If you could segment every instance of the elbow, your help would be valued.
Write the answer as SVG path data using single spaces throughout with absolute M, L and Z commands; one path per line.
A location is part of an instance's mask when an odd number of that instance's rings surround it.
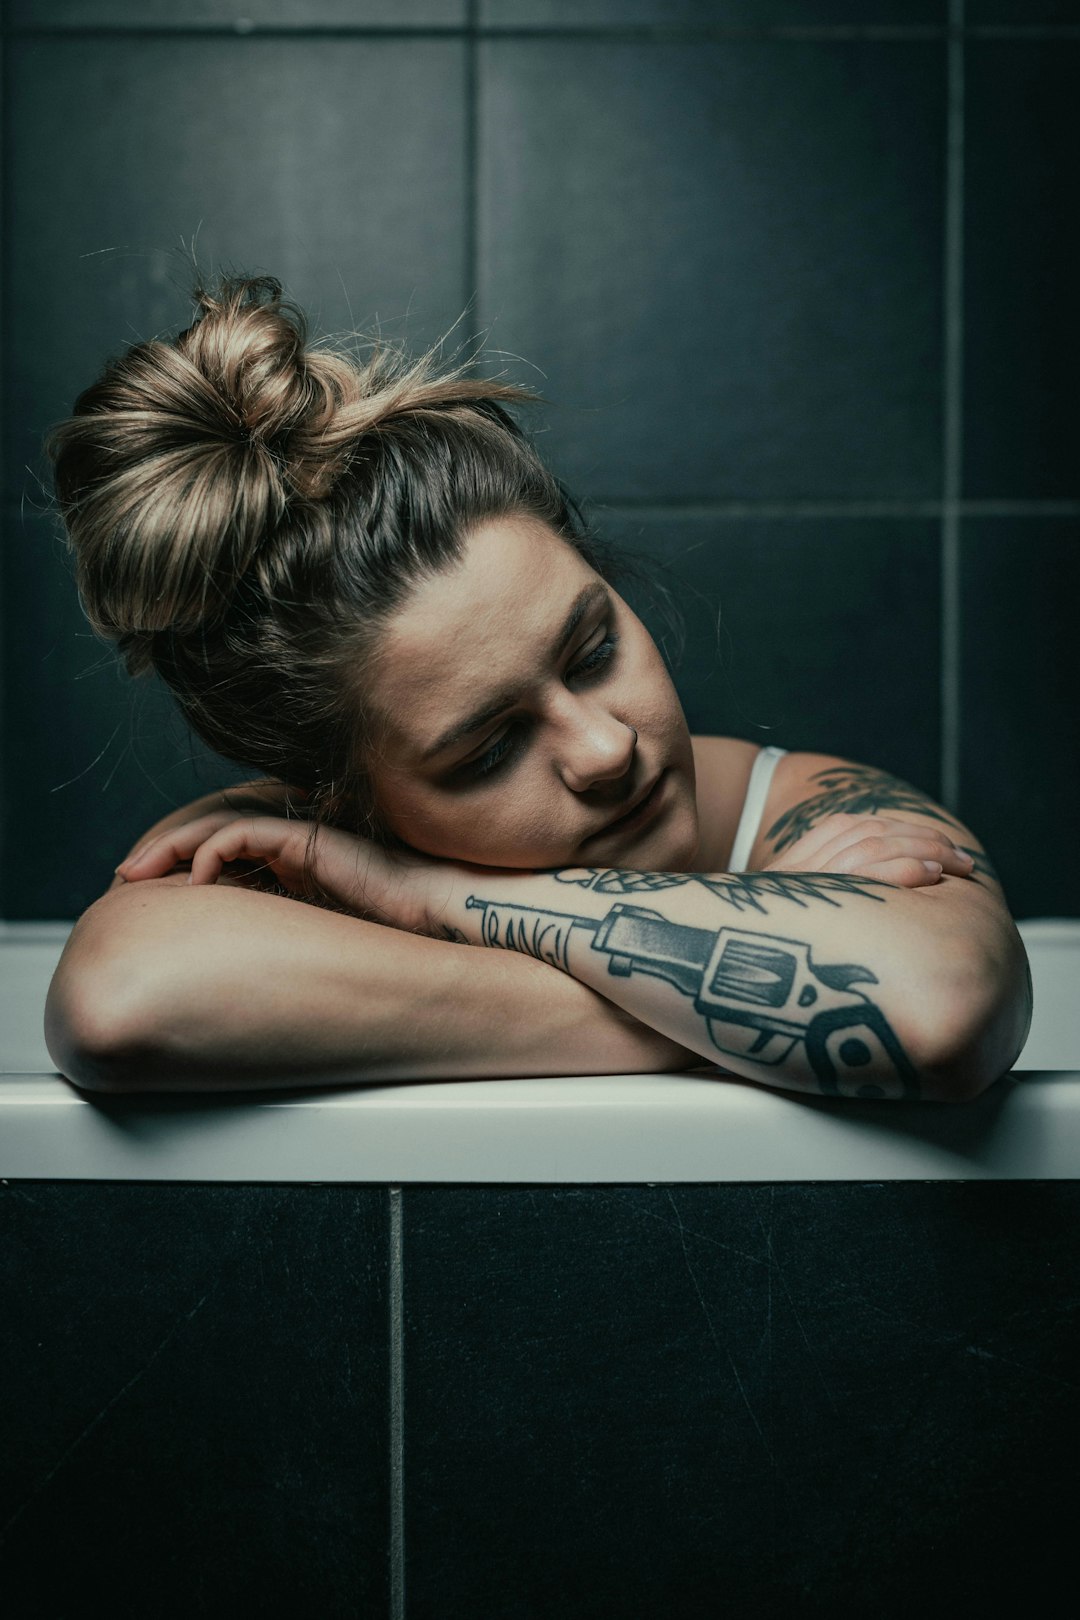
M 926 1097 L 934 1101 L 973 1102 L 1011 1070 L 1022 1052 L 1030 1028 L 1033 1006 L 1032 980 L 1026 950 L 1013 924 L 991 945 L 957 954 L 951 979 L 951 995 L 934 1044 L 934 1060 L 927 1065 Z
M 81 1089 L 99 1092 L 119 1092 L 129 1089 L 133 1074 L 145 1064 L 154 1044 L 133 973 L 117 972 L 117 964 L 91 964 L 80 961 L 77 952 L 70 961 L 62 959 L 51 983 L 46 1001 L 44 1023 L 46 1047 L 59 1072 Z

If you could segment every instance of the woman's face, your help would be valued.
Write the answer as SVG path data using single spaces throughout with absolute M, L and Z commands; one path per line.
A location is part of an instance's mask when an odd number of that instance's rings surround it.
M 523 868 L 627 866 L 644 870 L 689 870 L 698 842 L 693 751 L 682 708 L 653 640 L 623 600 L 555 533 L 535 519 L 517 515 L 488 521 L 471 532 L 461 562 L 417 585 L 381 637 L 367 692 L 380 730 L 373 771 L 376 806 L 385 826 L 408 846 L 431 855 L 486 865 Z

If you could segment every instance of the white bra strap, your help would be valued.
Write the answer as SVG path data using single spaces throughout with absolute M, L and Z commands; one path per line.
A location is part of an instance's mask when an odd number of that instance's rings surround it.
M 754 762 L 740 819 L 727 869 L 731 872 L 744 872 L 759 828 L 773 772 L 779 760 L 788 751 L 773 745 L 768 745 L 761 748 Z

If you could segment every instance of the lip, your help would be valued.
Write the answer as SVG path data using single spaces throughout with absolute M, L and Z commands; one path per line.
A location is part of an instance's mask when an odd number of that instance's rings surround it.
M 584 840 L 583 847 L 610 834 L 637 830 L 648 823 L 658 811 L 668 771 L 665 767 L 632 803 L 630 807 Z

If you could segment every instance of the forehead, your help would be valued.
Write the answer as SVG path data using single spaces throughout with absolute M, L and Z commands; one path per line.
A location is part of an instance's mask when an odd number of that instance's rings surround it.
M 418 584 L 382 634 L 369 696 L 384 722 L 386 741 L 408 755 L 419 755 L 446 728 L 507 687 L 525 688 L 547 664 L 554 641 L 578 592 L 597 576 L 571 547 L 538 521 L 517 517 L 487 521 L 469 535 L 461 562 Z

